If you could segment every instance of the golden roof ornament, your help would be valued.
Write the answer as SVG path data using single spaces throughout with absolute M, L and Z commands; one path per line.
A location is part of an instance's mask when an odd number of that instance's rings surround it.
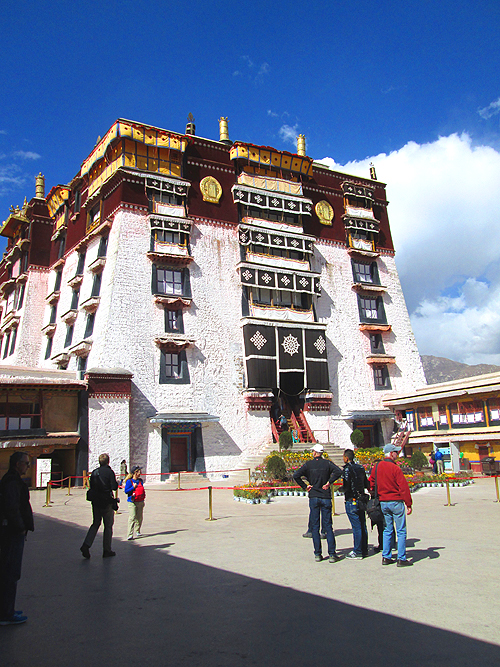
M 228 124 L 228 118 L 226 117 L 220 117 L 219 120 L 220 142 L 225 142 L 229 141 Z
M 301 156 L 306 156 L 306 139 L 304 134 L 300 134 L 297 138 L 297 154 Z

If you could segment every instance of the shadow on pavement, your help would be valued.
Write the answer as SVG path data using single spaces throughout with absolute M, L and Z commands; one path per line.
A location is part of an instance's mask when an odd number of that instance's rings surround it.
M 28 540 L 17 603 L 29 617 L 27 625 L 0 628 L 3 665 L 72 665 L 86 667 L 123 665 L 136 658 L 150 665 L 182 665 L 208 667 L 261 666 L 296 667 L 319 662 L 324 664 L 419 667 L 480 665 L 486 667 L 500 665 L 500 647 L 444 630 L 294 590 L 171 556 L 162 548 L 115 540 L 116 558 L 101 559 L 102 533 L 98 533 L 89 562 L 81 558 L 79 548 L 86 530 L 38 515 L 35 533 Z M 335 576 L 334 571 L 324 579 L 330 585 Z

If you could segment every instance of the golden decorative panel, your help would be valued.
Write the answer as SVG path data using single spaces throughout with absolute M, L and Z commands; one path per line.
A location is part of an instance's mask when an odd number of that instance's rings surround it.
M 327 225 L 331 225 L 334 217 L 334 211 L 332 207 L 328 201 L 322 200 L 315 205 L 315 211 L 318 217 L 321 224 Z
M 219 182 L 215 178 L 211 176 L 207 176 L 201 180 L 200 185 L 200 189 L 202 193 L 203 200 L 213 203 L 218 203 L 222 194 L 222 188 Z

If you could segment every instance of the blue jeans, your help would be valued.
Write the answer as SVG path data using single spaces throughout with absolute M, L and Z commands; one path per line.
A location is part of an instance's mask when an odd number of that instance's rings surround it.
M 330 556 L 335 554 L 336 546 L 332 525 L 332 503 L 331 499 L 325 499 L 316 497 L 309 498 L 309 504 L 310 511 L 309 522 L 311 529 L 315 555 L 321 555 L 322 551 L 320 535 L 319 531 L 320 525 L 320 515 L 323 530 L 327 535 L 328 553 Z
M 383 558 L 391 558 L 391 549 L 393 537 L 393 528 L 395 523 L 396 532 L 397 536 L 398 560 L 406 560 L 406 538 L 407 534 L 406 525 L 406 514 L 404 501 L 395 501 L 385 502 L 381 501 L 380 504 L 385 521 L 383 540 Z
M 366 523 L 366 517 L 365 512 L 360 510 L 357 504 L 351 500 L 345 502 L 346 512 L 352 527 L 353 533 L 354 546 L 353 551 L 358 555 L 367 555 L 368 551 L 368 539 Z

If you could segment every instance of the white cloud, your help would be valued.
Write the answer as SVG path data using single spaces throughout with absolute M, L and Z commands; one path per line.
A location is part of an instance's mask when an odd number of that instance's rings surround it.
M 489 104 L 488 106 L 478 110 L 479 115 L 486 120 L 500 113 L 500 98 Z
M 500 237 L 498 230 L 500 215 L 497 193 L 500 176 L 500 153 L 488 146 L 473 146 L 470 136 L 454 134 L 423 145 L 410 142 L 397 151 L 372 157 L 340 167 L 330 158 L 325 161 L 337 169 L 368 178 L 370 161 L 374 163 L 378 178 L 387 184 L 388 208 L 399 273 L 421 353 L 448 357 L 467 363 L 500 363 Z
M 34 152 L 30 151 L 17 151 L 13 153 L 14 157 L 21 158 L 21 159 L 34 160 L 40 159 L 41 157 L 40 155 Z
M 291 126 L 287 124 L 283 124 L 279 130 L 279 137 L 285 142 L 293 144 L 291 145 L 296 145 L 296 139 L 298 132 L 298 124 Z

